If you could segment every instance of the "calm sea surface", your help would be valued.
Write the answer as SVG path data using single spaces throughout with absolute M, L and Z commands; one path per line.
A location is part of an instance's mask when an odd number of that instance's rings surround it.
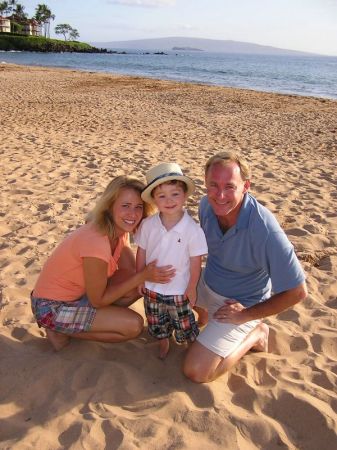
M 33 65 L 60 67 L 98 72 L 107 72 L 148 77 L 159 79 L 181 81 L 233 87 L 245 88 L 262 91 L 312 96 L 337 99 L 337 57 L 243 55 L 200 52 L 168 52 L 164 55 L 148 54 L 141 51 L 135 52 L 126 54 L 96 54 L 62 53 L 0 52 L 0 62 Z

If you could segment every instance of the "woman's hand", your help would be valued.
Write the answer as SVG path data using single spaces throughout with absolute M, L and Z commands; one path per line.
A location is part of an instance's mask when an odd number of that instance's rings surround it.
M 156 266 L 157 260 L 155 260 L 147 265 L 143 270 L 144 280 L 156 283 L 165 284 L 169 282 L 174 276 L 176 271 L 174 267 L 170 265 L 166 266 L 158 267 Z
M 247 322 L 247 319 L 245 314 L 246 308 L 242 304 L 235 300 L 226 300 L 223 306 L 221 307 L 215 312 L 213 317 L 219 322 L 224 323 L 230 323 L 240 325 Z

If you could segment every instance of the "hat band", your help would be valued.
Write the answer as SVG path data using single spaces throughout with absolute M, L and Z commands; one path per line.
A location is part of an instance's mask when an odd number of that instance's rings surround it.
M 169 172 L 171 173 L 166 173 L 159 176 L 153 179 L 143 190 L 144 191 L 150 187 L 153 184 L 157 181 L 163 178 L 165 178 L 171 176 L 177 176 L 182 177 L 183 175 L 181 173 L 177 172 Z

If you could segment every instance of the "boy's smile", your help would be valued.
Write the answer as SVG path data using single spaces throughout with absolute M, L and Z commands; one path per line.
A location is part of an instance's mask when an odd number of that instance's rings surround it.
M 183 208 L 187 198 L 187 194 L 186 194 L 181 186 L 174 184 L 168 184 L 164 183 L 156 187 L 153 192 L 153 196 L 154 202 L 160 212 L 162 217 L 166 217 L 170 219 L 177 218 L 180 220 L 183 214 Z

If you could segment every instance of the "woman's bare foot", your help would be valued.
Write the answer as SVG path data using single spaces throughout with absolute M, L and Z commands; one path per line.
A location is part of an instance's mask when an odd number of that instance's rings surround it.
M 169 339 L 167 338 L 163 339 L 162 338 L 159 342 L 159 356 L 158 354 L 159 359 L 165 359 L 168 353 L 169 349 Z
M 261 336 L 257 343 L 253 346 L 251 350 L 253 351 L 262 352 L 268 352 L 268 342 L 269 332 L 269 328 L 266 324 L 262 323 L 260 323 L 259 328 L 260 328 Z
M 70 341 L 70 337 L 67 335 L 60 333 L 57 332 L 50 329 L 46 329 L 46 334 L 48 339 L 52 345 L 55 350 L 55 351 L 59 351 L 67 345 L 68 345 Z

